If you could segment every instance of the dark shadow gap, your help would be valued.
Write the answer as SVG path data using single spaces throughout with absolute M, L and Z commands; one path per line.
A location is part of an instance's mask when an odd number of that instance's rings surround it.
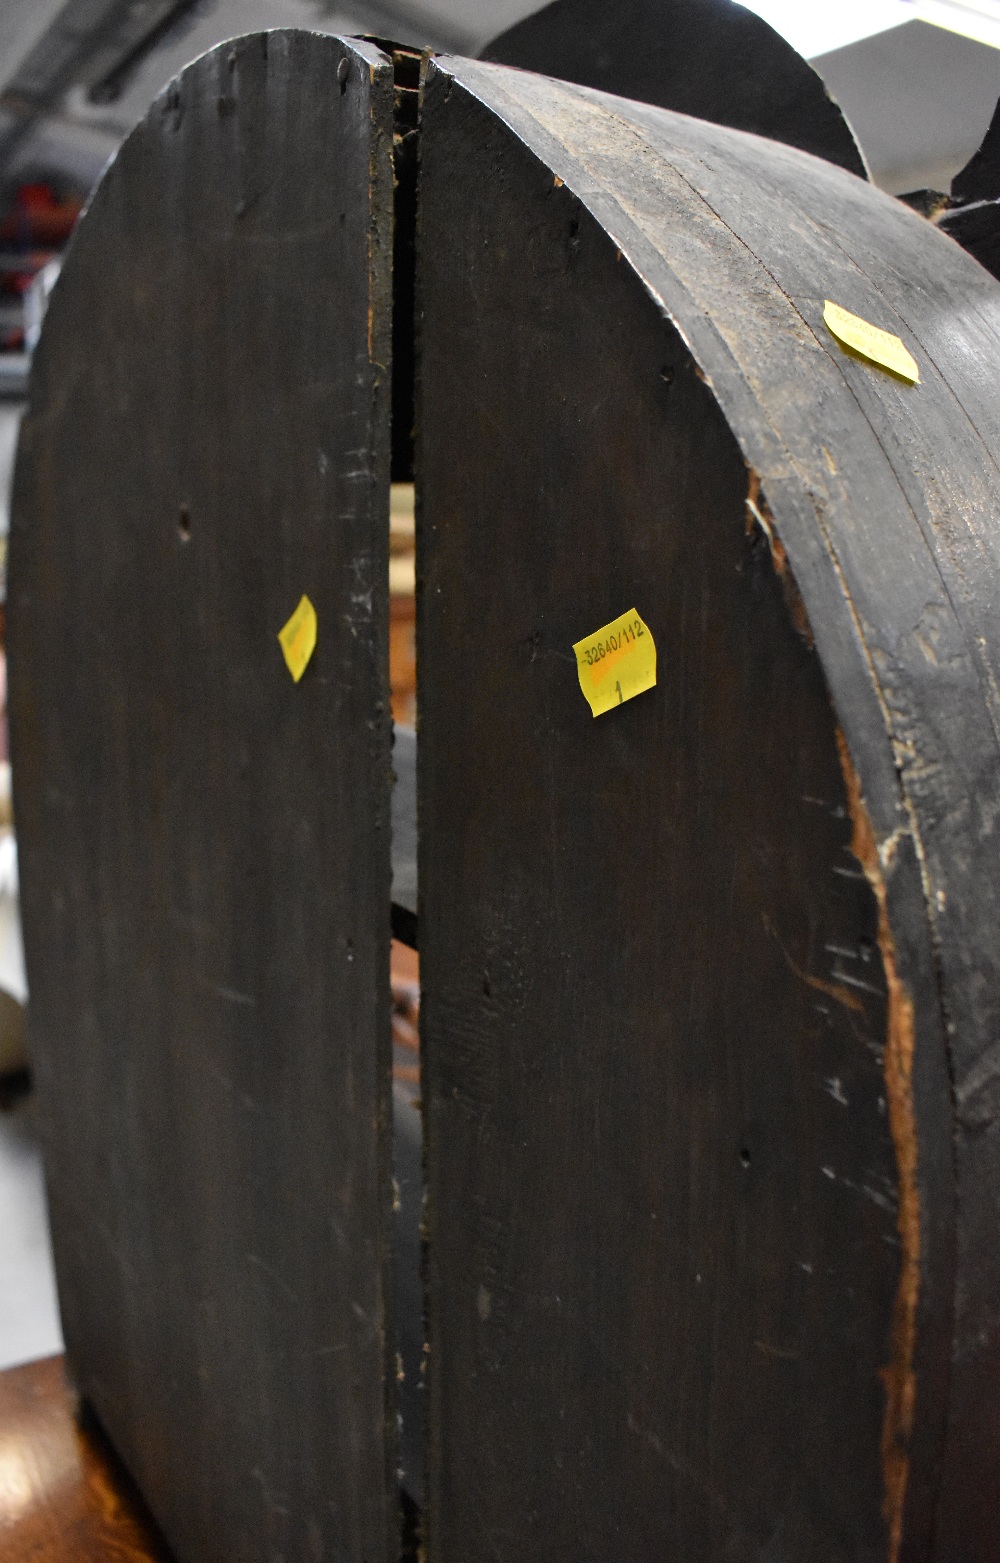
M 393 1085 L 392 1093 L 394 1206 L 392 1307 L 398 1366 L 400 1563 L 416 1563 L 421 1551 L 424 1466 L 423 1362 L 424 1318 L 422 1249 L 423 1183 L 423 1139 L 420 1097 L 418 919 L 417 914 L 417 730 L 397 723 L 393 735 L 393 785 L 391 814 L 392 880 L 391 902 L 392 970 Z M 414 482 L 415 338 L 415 241 L 417 194 L 417 149 L 421 52 L 381 39 L 373 39 L 392 60 L 394 73 L 393 167 L 394 175 L 391 474 L 393 484 Z

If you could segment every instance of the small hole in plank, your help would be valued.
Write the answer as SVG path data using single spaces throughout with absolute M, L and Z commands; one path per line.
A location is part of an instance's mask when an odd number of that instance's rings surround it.
M 178 531 L 182 542 L 186 542 L 190 540 L 191 534 L 191 515 L 189 505 L 183 504 L 180 508 L 178 526 Z
M 740 1152 L 740 1161 L 745 1170 L 750 1167 L 751 1161 L 751 1157 L 749 1151 L 744 1147 Z

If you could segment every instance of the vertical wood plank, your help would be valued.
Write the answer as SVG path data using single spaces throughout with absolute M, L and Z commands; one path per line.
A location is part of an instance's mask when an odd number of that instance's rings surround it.
M 391 1208 L 389 948 L 390 720 L 387 669 L 392 80 L 390 63 L 372 45 L 280 31 L 239 39 L 204 56 L 167 89 L 116 158 L 77 233 L 46 322 L 18 464 L 11 544 L 11 711 L 33 1053 L 46 1120 L 46 1153 L 61 1301 L 71 1367 L 183 1562 L 319 1557 L 373 1563 L 396 1550 L 394 1368 L 387 1321 Z M 317 649 L 297 684 L 286 670 L 276 635 L 306 593 L 318 615 Z
M 990 1558 L 999 1473 L 991 1367 L 997 1353 L 994 1092 L 997 750 L 997 419 L 985 389 L 1000 363 L 1000 296 L 993 278 L 901 204 L 794 149 L 520 72 L 445 59 L 429 67 L 421 126 L 418 560 L 421 730 L 421 944 L 430 1224 L 430 1527 L 443 1560 L 627 1556 L 638 1560 Z M 577 686 L 572 644 L 634 606 L 656 636 L 658 687 L 594 722 Z M 918 388 L 844 354 L 822 323 L 827 296 L 904 338 L 922 366 Z

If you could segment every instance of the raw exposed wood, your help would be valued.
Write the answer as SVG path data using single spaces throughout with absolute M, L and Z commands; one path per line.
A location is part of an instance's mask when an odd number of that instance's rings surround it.
M 891 1333 L 891 1361 L 882 1374 L 887 1393 L 882 1438 L 882 1454 L 885 1485 L 885 1517 L 889 1532 L 889 1563 L 898 1563 L 902 1542 L 910 1447 L 916 1404 L 915 1356 L 920 1280 L 920 1201 L 918 1175 L 918 1133 L 913 1094 L 914 1013 L 911 997 L 900 977 L 888 914 L 883 866 L 862 795 L 860 782 L 842 734 L 838 732 L 838 745 L 853 831 L 850 849 L 863 868 L 879 907 L 879 940 L 888 997 L 887 1032 L 883 1057 L 889 1120 L 896 1152 L 898 1192 L 898 1225 L 901 1255 L 900 1272 Z

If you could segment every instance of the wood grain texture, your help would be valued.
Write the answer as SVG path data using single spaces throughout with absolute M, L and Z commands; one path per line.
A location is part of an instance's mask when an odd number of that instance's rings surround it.
M 91 1418 L 78 1423 L 64 1375 L 62 1357 L 53 1357 L 0 1373 L 0 1553 L 12 1563 L 128 1563 L 169 1563 L 169 1556 L 131 1482 Z
M 1000 1503 L 997 1032 L 1000 628 L 996 624 L 1000 425 L 992 390 L 1000 363 L 1000 290 L 959 247 L 896 201 L 798 150 L 498 66 L 441 60 L 429 67 L 422 121 L 418 302 L 422 347 L 418 425 L 422 1032 L 431 1236 L 429 1526 L 442 1563 L 547 1558 L 990 1561 Z M 634 605 L 655 633 L 658 688 L 594 722 L 577 686 L 572 642 Z M 922 369 L 915 389 L 841 350 L 822 323 L 825 298 L 902 337 Z
M 389 1328 L 391 1202 L 389 931 L 391 727 L 387 670 L 392 87 L 390 62 L 371 45 L 290 31 L 238 39 L 201 58 L 164 92 L 114 161 L 73 241 L 39 348 L 17 470 L 10 575 L 11 715 L 33 1053 L 40 1091 L 60 1295 L 71 1367 L 183 1563 L 320 1558 L 372 1563 L 396 1554 L 394 1357 Z M 288 676 L 276 635 L 305 592 L 318 610 L 318 646 L 298 685 Z
M 555 0 L 511 27 L 484 48 L 482 58 L 588 86 L 766 136 L 805 149 L 867 179 L 865 159 L 838 104 L 831 97 L 819 75 L 773 27 L 746 7 L 728 0 L 619 0 L 612 7 L 600 0 Z

